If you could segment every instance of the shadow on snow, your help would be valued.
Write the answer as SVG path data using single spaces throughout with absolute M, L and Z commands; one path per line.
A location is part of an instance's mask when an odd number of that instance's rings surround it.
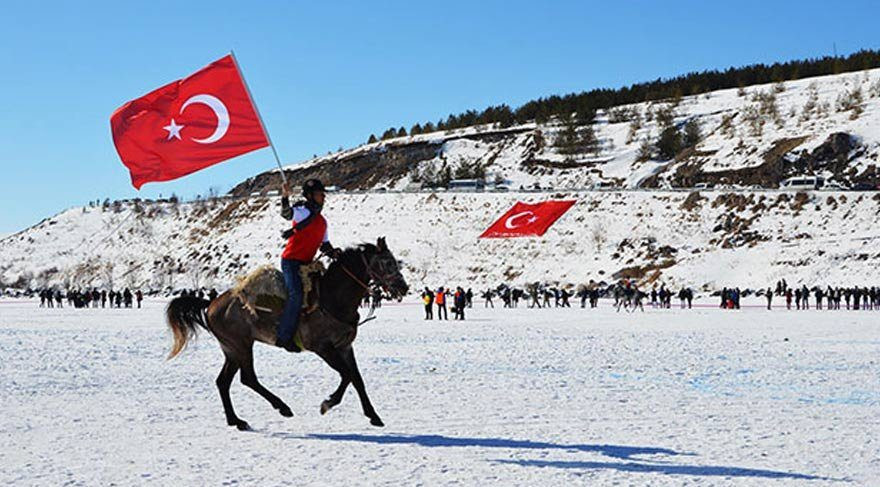
M 629 459 L 635 455 L 693 455 L 689 453 L 682 453 L 664 448 L 612 445 L 588 444 L 562 444 L 498 438 L 481 438 L 451 437 L 436 435 L 372 435 L 350 434 L 310 434 L 305 436 L 290 436 L 301 439 L 310 439 L 363 442 L 381 444 L 402 444 L 417 445 L 427 447 L 472 447 L 522 449 L 557 449 L 573 451 L 594 452 L 610 457 L 622 459 Z
M 609 457 L 624 460 L 631 460 L 638 455 L 692 456 L 696 454 L 675 451 L 667 448 L 600 444 L 569 444 L 498 438 L 482 438 L 452 437 L 437 435 L 373 435 L 351 434 L 311 434 L 304 436 L 276 432 L 273 437 L 294 439 L 341 441 L 350 441 L 385 445 L 394 444 L 416 445 L 429 448 L 442 447 L 471 447 L 540 450 L 560 450 L 597 453 Z M 696 465 L 684 465 L 644 460 L 652 463 L 622 462 L 516 460 L 500 459 L 492 461 L 497 464 L 515 465 L 527 467 L 594 470 L 599 469 L 609 469 L 625 472 L 648 473 L 660 473 L 670 475 L 712 476 L 733 477 L 755 477 L 775 479 L 820 480 L 843 480 L 781 471 L 722 466 Z

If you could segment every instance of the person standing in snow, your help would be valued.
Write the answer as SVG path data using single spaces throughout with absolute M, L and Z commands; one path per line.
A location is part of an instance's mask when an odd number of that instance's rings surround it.
M 494 309 L 494 304 L 492 299 L 493 293 L 492 289 L 488 289 L 481 295 L 484 299 L 484 307 L 490 307 Z
M 773 291 L 772 289 L 768 287 L 766 291 L 766 293 L 765 297 L 767 301 L 767 310 L 771 310 L 772 305 Z
M 135 294 L 136 299 L 137 303 L 137 308 L 140 309 L 143 298 L 143 294 L 141 290 L 139 289 L 138 289 Z
M 426 286 L 421 296 L 425 307 L 425 320 L 429 320 L 433 319 L 433 311 L 434 293 Z
M 446 293 L 443 287 L 439 287 L 435 294 L 435 302 L 437 306 L 437 320 L 448 320 L 448 314 L 446 306 Z

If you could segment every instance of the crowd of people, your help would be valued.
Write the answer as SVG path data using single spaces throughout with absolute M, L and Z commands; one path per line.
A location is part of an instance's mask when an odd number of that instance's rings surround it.
M 41 308 L 62 308 L 66 305 L 75 308 L 127 308 L 141 308 L 145 293 L 139 289 L 133 290 L 126 288 L 121 291 L 90 289 L 85 290 L 73 289 L 63 290 L 46 288 L 39 290 L 35 293 L 39 296 Z M 190 296 L 213 300 L 219 295 L 215 289 L 207 290 L 202 289 L 196 290 L 183 289 L 176 293 L 182 296 Z
M 500 299 L 502 308 L 518 308 L 521 302 L 529 308 L 571 307 L 570 298 L 574 296 L 580 299 L 580 308 L 597 308 L 600 297 L 613 299 L 616 309 L 641 310 L 647 305 L 657 309 L 669 309 L 673 307 L 673 300 L 678 298 L 678 308 L 683 309 L 692 309 L 696 292 L 687 286 L 675 290 L 669 289 L 663 284 L 653 284 L 650 291 L 643 291 L 634 280 L 624 280 L 611 284 L 591 280 L 586 285 L 562 287 L 533 283 L 520 288 L 511 286 L 505 283 L 479 292 L 486 308 L 495 308 L 495 300 Z M 767 309 L 772 309 L 774 296 L 785 299 L 785 309 L 808 310 L 812 305 L 814 309 L 838 310 L 843 309 L 880 310 L 880 287 L 854 286 L 850 287 L 814 286 L 789 287 L 784 279 L 771 288 L 755 290 L 726 287 L 711 294 L 720 298 L 720 308 L 734 310 L 741 308 L 741 299 L 750 295 L 765 297 Z M 447 319 L 447 300 L 452 299 L 453 318 L 464 320 L 464 310 L 473 306 L 473 293 L 471 289 L 464 291 L 460 286 L 454 291 L 449 288 L 440 287 L 435 289 L 426 286 L 421 294 L 425 312 L 425 320 L 435 319 L 434 307 L 437 320 Z
M 826 286 L 825 288 L 818 286 L 810 288 L 805 285 L 798 287 L 789 287 L 786 281 L 782 279 L 776 283 L 775 288 L 767 288 L 763 293 L 767 303 L 767 309 L 772 309 L 772 303 L 774 296 L 784 298 L 786 309 L 809 310 L 811 298 L 815 309 L 840 310 L 843 306 L 848 310 L 880 310 L 880 288 L 875 286 L 869 287 L 865 286 L 839 287 Z
M 140 309 L 144 295 L 140 289 L 132 292 L 128 287 L 121 291 L 92 289 L 88 290 L 68 289 L 65 293 L 57 289 L 43 289 L 38 292 L 40 300 L 40 307 L 53 308 L 63 308 L 66 300 L 68 307 L 81 308 L 108 308 L 132 308 L 135 302 Z

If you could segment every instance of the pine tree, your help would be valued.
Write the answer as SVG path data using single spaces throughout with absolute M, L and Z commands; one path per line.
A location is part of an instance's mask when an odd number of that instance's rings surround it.
M 579 130 L 578 139 L 578 145 L 581 150 L 592 153 L 597 152 L 599 147 L 596 135 L 592 125 L 587 125 Z
M 436 129 L 433 123 L 431 122 L 427 122 L 424 126 L 422 130 L 422 133 L 430 133 L 435 131 Z
M 576 153 L 579 140 L 579 136 L 576 124 L 573 117 L 565 117 L 563 129 L 556 138 L 554 142 L 554 148 L 555 146 L 560 154 L 572 154 Z
M 684 125 L 684 136 L 683 145 L 687 148 L 696 146 L 700 142 L 701 138 L 701 133 L 699 124 L 696 119 L 691 119 Z
M 681 134 L 674 126 L 669 126 L 662 131 L 658 140 L 655 145 L 658 156 L 661 160 L 668 160 L 674 157 L 681 149 L 682 145 Z
M 421 134 L 423 130 L 420 124 L 416 123 L 411 127 L 410 131 L 410 135 L 416 135 Z
M 377 137 L 373 134 L 371 134 L 368 141 L 368 144 L 376 143 L 378 141 Z
M 407 136 L 407 132 L 405 128 L 403 126 L 399 127 L 399 128 L 396 133 L 396 137 L 403 137 Z

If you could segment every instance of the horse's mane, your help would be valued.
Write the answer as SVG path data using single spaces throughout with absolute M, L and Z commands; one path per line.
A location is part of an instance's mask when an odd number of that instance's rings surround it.
M 342 264 L 347 264 L 348 268 L 355 262 L 359 262 L 359 256 L 378 252 L 376 245 L 368 243 L 361 243 L 354 246 L 348 247 L 342 250 L 340 257 L 332 262 L 328 268 L 328 274 L 331 270 L 335 270 Z

